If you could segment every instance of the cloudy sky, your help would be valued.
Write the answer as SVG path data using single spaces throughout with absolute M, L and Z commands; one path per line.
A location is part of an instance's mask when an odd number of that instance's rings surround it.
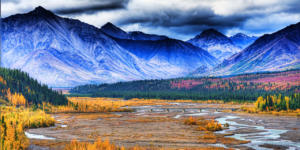
M 251 35 L 260 35 L 266 33 L 270 33 L 280 29 L 288 25 L 300 22 L 300 0 L 2 0 L 1 5 L 1 14 L 3 18 L 13 14 L 20 13 L 24 13 L 29 11 L 40 5 L 47 9 L 52 11 L 61 16 L 78 19 L 84 22 L 100 27 L 107 22 L 111 22 L 127 31 L 139 30 L 147 33 L 162 34 L 175 38 L 186 40 L 198 34 L 205 29 L 214 28 L 222 32 L 227 35 L 232 35 L 236 33 L 241 32 Z

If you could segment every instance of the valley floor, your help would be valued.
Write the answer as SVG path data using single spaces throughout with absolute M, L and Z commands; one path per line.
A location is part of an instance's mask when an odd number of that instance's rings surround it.
M 164 104 L 160 104 L 141 106 L 127 106 L 135 110 L 134 112 L 112 113 L 61 113 L 53 115 L 58 122 L 54 127 L 33 129 L 27 130 L 26 134 L 30 139 L 31 144 L 29 149 L 63 149 L 65 145 L 74 139 L 91 142 L 100 137 L 104 140 L 108 139 L 115 144 L 130 147 L 138 145 L 145 147 L 170 149 L 189 148 L 203 148 L 207 147 L 223 149 L 235 148 L 242 149 L 300 149 L 300 122 L 299 117 L 294 117 L 278 116 L 255 114 L 243 114 L 231 112 L 231 111 L 241 107 L 241 105 L 221 104 L 204 104 L 188 102 L 168 102 Z M 190 117 L 199 118 L 215 119 L 222 124 L 229 124 L 229 127 L 221 131 L 217 131 L 212 134 L 208 132 L 198 131 L 195 126 L 184 125 L 184 120 Z

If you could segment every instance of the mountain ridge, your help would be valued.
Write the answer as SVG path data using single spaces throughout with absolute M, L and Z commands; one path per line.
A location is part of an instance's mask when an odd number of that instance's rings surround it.
M 231 40 L 231 39 L 226 36 L 218 31 L 214 29 L 208 29 L 201 32 L 201 33 L 197 35 L 193 38 L 187 41 L 188 42 L 198 47 L 200 47 L 206 50 L 219 60 L 222 61 L 228 58 L 234 54 L 240 51 L 241 49 L 234 44 Z
M 269 71 L 281 71 L 291 69 L 295 69 L 300 68 L 300 21 L 299 23 L 288 26 L 271 34 L 266 34 L 257 39 L 254 43 L 249 46 L 242 51 L 232 56 L 216 67 L 208 73 L 204 74 L 195 72 L 194 75 L 218 75 L 216 74 L 225 75 L 236 74 L 256 72 Z
M 192 46 L 188 43 L 178 40 L 173 40 L 172 43 L 178 43 L 178 46 L 167 46 L 169 42 L 165 42 L 165 46 L 158 45 L 152 46 L 148 46 L 157 51 L 166 53 L 158 53 L 152 58 L 148 60 L 138 57 L 136 53 L 133 53 L 119 44 L 116 39 L 123 40 L 142 41 L 146 42 L 161 41 L 170 39 L 166 37 L 134 32 L 128 33 L 116 27 L 114 31 L 122 35 L 111 32 L 115 37 L 108 36 L 108 33 L 101 29 L 74 19 L 64 18 L 57 16 L 53 13 L 41 7 L 29 12 L 30 13 L 13 15 L 3 19 L 2 27 L 3 57 L 4 58 L 2 62 L 5 67 L 19 69 L 29 73 L 33 77 L 41 82 L 49 85 L 53 87 L 68 87 L 90 83 L 109 83 L 121 81 L 126 81 L 148 79 L 157 79 L 184 76 L 198 67 L 203 66 L 211 67 L 216 65 L 217 60 L 208 53 L 197 47 Z M 113 23 L 107 23 L 108 28 L 114 27 Z M 184 62 L 183 66 L 175 62 Z M 177 47 L 183 47 L 183 50 Z
M 247 47 L 253 43 L 258 37 L 254 36 L 249 36 L 245 34 L 241 33 L 238 33 L 230 37 L 229 38 L 231 39 L 233 43 L 242 49 L 243 49 Z

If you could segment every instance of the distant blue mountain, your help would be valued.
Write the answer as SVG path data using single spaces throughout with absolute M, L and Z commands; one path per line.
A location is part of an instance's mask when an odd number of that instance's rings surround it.
M 247 47 L 253 43 L 258 37 L 254 36 L 249 36 L 245 34 L 241 33 L 238 33 L 230 37 L 231 40 L 234 44 L 242 49 L 246 48 Z
M 211 68 L 218 64 L 218 60 L 217 60 L 206 51 L 189 43 L 182 41 L 174 39 L 169 38 L 165 36 L 162 36 L 147 34 L 140 32 L 132 32 L 125 34 L 126 32 L 115 26 L 109 23 L 100 29 L 112 38 L 123 48 L 127 50 L 139 58 L 149 63 L 161 66 L 165 66 L 165 64 L 169 64 L 166 67 L 170 69 L 169 74 L 177 74 L 178 72 L 182 72 L 185 74 L 189 73 L 191 69 L 195 68 L 195 66 L 205 66 Z M 115 31 L 118 30 L 118 33 L 111 31 Z M 119 33 L 123 33 L 121 37 Z M 174 69 L 174 72 L 170 71 Z M 185 70 L 181 70 L 181 68 Z M 171 67 L 174 66 L 175 68 Z
M 205 30 L 200 34 L 189 40 L 187 41 L 190 43 L 196 46 L 208 51 L 208 52 L 219 60 L 222 61 L 228 58 L 234 54 L 240 52 L 241 50 L 241 48 L 235 45 L 231 40 L 231 39 L 214 29 L 207 29 L 209 30 Z
M 153 41 L 167 39 L 169 38 L 165 36 L 156 35 L 152 34 L 146 34 L 142 32 L 136 31 L 130 32 L 128 33 L 119 28 L 112 24 L 112 23 L 109 22 L 107 23 L 101 27 L 101 31 L 102 31 L 108 35 L 115 38 L 122 39 L 140 40 L 149 40 Z
M 272 34 L 266 34 L 259 38 L 252 44 L 246 48 L 242 51 L 232 56 L 219 65 L 213 69 L 204 73 L 196 71 L 193 75 L 197 76 L 208 75 L 229 75 L 236 74 L 257 72 L 268 71 L 278 71 L 292 69 L 300 69 L 300 22 L 289 26 Z
M 189 43 L 173 39 L 163 36 L 147 34 L 140 32 L 126 32 L 110 23 L 108 23 L 100 29 L 77 20 L 69 19 L 60 17 L 47 10 L 42 7 L 38 7 L 29 13 L 14 15 L 3 19 L 1 27 L 2 43 L 2 66 L 9 68 L 17 68 L 29 73 L 33 77 L 40 81 L 53 87 L 67 87 L 90 83 L 107 83 L 121 81 L 148 79 L 154 79 L 178 77 L 184 76 L 199 67 L 212 68 L 218 64 L 218 60 L 206 51 Z

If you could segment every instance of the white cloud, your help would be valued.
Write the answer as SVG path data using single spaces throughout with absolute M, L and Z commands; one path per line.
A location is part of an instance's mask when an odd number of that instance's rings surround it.
M 265 32 L 273 32 L 287 25 L 300 21 L 300 11 L 296 11 L 300 0 L 213 0 L 130 0 L 126 8 L 113 10 L 100 11 L 88 14 L 77 14 L 63 15 L 66 17 L 70 17 L 78 19 L 82 21 L 99 27 L 107 22 L 111 22 L 118 25 L 127 30 L 138 30 L 150 33 L 157 33 L 166 34 L 173 37 L 185 39 L 193 34 L 198 34 L 204 28 L 213 27 L 223 31 L 230 35 L 239 32 L 244 32 L 250 34 L 261 34 Z M 2 5 L 2 18 L 17 13 L 25 13 L 40 5 L 50 10 L 54 10 L 81 7 L 102 3 L 106 3 L 112 0 L 26 0 L 14 0 L 19 2 L 9 1 L 5 1 Z
M 228 15 L 232 15 L 238 13 L 244 14 L 245 13 L 262 13 L 278 11 L 281 7 L 277 7 L 281 5 L 282 0 L 214 0 L 211 4 L 211 8 L 213 9 L 215 13 L 219 15 L 223 15 L 227 16 Z M 288 1 L 290 0 L 286 0 Z
M 267 16 L 261 17 L 255 17 L 250 19 L 246 21 L 243 27 L 243 29 L 247 29 L 253 32 L 259 33 L 263 34 L 261 33 L 269 32 L 269 33 L 274 31 L 285 27 L 291 24 L 297 23 L 294 21 L 300 21 L 300 14 L 296 14 L 280 13 L 275 13 L 277 14 L 272 14 Z

